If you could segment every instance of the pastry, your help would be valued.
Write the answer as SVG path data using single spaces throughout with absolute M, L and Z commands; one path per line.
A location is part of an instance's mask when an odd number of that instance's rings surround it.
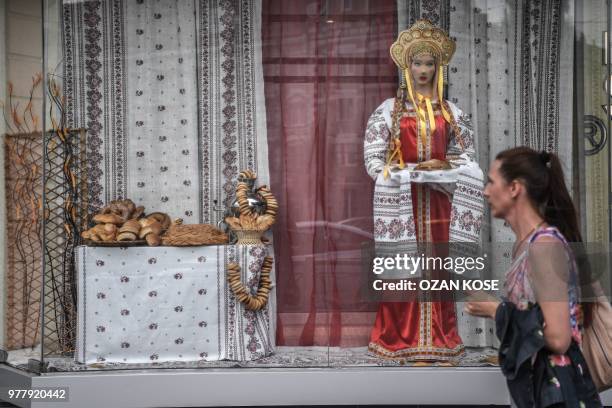
M 136 220 L 128 220 L 123 224 L 119 230 L 120 234 L 124 232 L 130 232 L 137 236 L 139 232 L 141 227 L 138 221 Z
M 114 224 L 99 224 L 87 230 L 82 232 L 81 235 L 84 239 L 88 239 L 94 241 L 112 241 L 116 238 L 117 228 Z
M 109 224 L 122 225 L 125 220 L 119 216 L 115 214 L 110 213 L 108 214 L 98 214 L 93 217 L 93 221 L 97 224 Z
M 151 219 L 151 218 L 156 220 L 160 223 L 162 230 L 163 231 L 167 230 L 170 226 L 171 225 L 171 221 L 170 217 L 166 214 L 161 212 L 156 212 L 154 213 L 148 214 L 146 218 Z
M 111 201 L 111 203 L 103 208 L 100 212 L 102 214 L 113 214 L 118 215 L 124 220 L 130 219 L 132 215 L 136 208 L 135 204 L 131 200 L 127 199 L 128 200 L 117 200 Z
M 114 224 L 104 224 L 103 228 L 106 234 L 116 234 L 118 230 L 117 226 Z
M 139 238 L 143 239 L 148 235 L 152 233 L 156 235 L 160 235 L 162 231 L 161 225 L 157 220 L 145 218 L 138 224 L 142 227 L 139 233 Z
M 131 232 L 126 232 L 128 231 L 124 232 L 120 232 L 117 236 L 117 241 L 135 241 L 137 237 L 137 235 Z
M 131 216 L 130 219 L 139 219 L 144 213 L 145 206 L 138 206 L 134 211 Z
M 158 221 L 152 218 L 144 218 L 139 221 L 139 225 L 141 228 L 139 234 L 139 238 L 142 239 L 144 238 L 149 246 L 157 246 L 161 244 L 161 239 L 160 235 L 162 230 L 161 231 L 161 226 Z
M 146 235 L 145 239 L 148 245 L 151 246 L 159 246 L 161 243 L 161 237 L 157 234 L 149 233 L 151 234 Z

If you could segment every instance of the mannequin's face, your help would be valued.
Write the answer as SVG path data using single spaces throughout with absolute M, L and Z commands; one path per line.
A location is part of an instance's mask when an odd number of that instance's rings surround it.
M 434 75 L 436 71 L 436 66 L 435 59 L 429 54 L 424 53 L 413 57 L 410 65 L 411 71 L 412 76 L 416 84 L 420 86 L 431 84 L 433 80 Z

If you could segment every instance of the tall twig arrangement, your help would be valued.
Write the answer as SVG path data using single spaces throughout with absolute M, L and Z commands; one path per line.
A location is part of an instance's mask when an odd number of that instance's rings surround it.
M 45 167 L 44 189 L 45 193 L 44 207 L 45 221 L 43 234 L 45 239 L 44 256 L 45 273 L 44 280 L 45 293 L 44 306 L 44 355 L 68 354 L 74 351 L 76 328 L 76 309 L 77 301 L 74 250 L 80 243 L 80 233 L 86 225 L 86 203 L 80 199 L 86 197 L 85 150 L 85 131 L 81 129 L 70 129 L 66 127 L 64 100 L 61 89 L 54 76 L 50 75 L 47 81 L 47 94 L 50 101 L 48 115 L 50 119 L 51 129 L 45 133 L 44 149 Z
M 33 101 L 35 91 L 41 84 L 42 76 L 39 72 L 33 76 L 27 103 L 23 109 L 17 99 L 13 84 L 8 82 L 8 97 L 6 101 L 0 101 L 0 108 L 7 133 L 3 138 L 5 159 L 5 188 L 7 217 L 6 268 L 7 311 L 5 315 L 6 327 L 6 342 L 5 346 L 8 350 L 35 346 L 40 339 L 40 297 L 42 285 L 42 278 L 40 269 L 42 254 L 41 230 L 42 218 L 41 214 L 42 202 L 41 197 L 42 163 L 42 136 L 40 130 L 40 115 L 35 113 Z

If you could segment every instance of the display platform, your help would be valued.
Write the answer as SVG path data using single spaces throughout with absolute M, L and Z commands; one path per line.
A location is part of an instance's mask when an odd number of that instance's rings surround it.
M 40 375 L 31 374 L 18 368 L 0 364 L 0 384 L 10 384 L 16 387 L 69 387 L 69 402 L 19 405 L 25 407 L 150 407 L 223 406 L 319 405 L 414 404 L 496 405 L 509 405 L 504 378 L 498 367 L 491 364 L 490 358 L 497 355 L 494 349 L 468 348 L 456 367 L 449 367 L 439 363 L 426 367 L 419 367 L 411 362 L 402 367 L 396 362 L 383 360 L 367 355 L 365 347 L 350 348 L 324 347 L 278 347 L 274 355 L 255 361 L 222 361 L 137 364 L 80 364 L 69 358 L 48 358 L 50 372 Z M 612 405 L 612 391 L 602 395 L 605 405 Z M 9 352 L 9 362 L 14 365 L 20 361 L 10 359 L 16 352 Z M 134 390 L 126 394 L 125 389 Z
M 239 406 L 312 405 L 405 405 L 409 404 L 438 405 L 464 405 L 468 406 L 487 405 L 509 406 L 509 400 L 504 378 L 498 367 L 430 367 L 360 368 L 356 367 L 340 369 L 332 368 L 237 369 L 116 371 L 105 373 L 56 373 L 37 376 L 26 373 L 3 364 L 0 368 L 0 383 L 22 388 L 57 387 L 68 387 L 69 400 L 64 402 L 39 402 L 15 404 L 20 407 L 104 408 L 137 407 Z M 612 392 L 601 394 L 605 405 L 612 405 Z
M 368 367 L 394 367 L 398 366 L 415 367 L 426 364 L 422 362 L 407 362 L 401 363 L 396 360 L 386 360 L 368 354 L 367 347 L 342 348 L 338 347 L 294 347 L 280 346 L 272 355 L 256 360 L 232 361 L 228 360 L 194 361 L 175 361 L 143 363 L 113 363 L 109 362 L 84 364 L 79 363 L 68 357 L 46 357 L 47 371 L 52 372 L 108 371 L 119 370 L 170 369 L 219 368 L 297 368 L 324 367 L 343 368 Z M 443 361 L 427 364 L 433 367 L 485 367 L 496 366 L 497 351 L 492 348 L 467 348 L 465 353 L 459 358 L 451 362 Z M 40 349 L 38 355 L 26 354 L 19 351 L 9 351 L 7 362 L 14 367 L 27 367 L 28 358 L 40 359 Z

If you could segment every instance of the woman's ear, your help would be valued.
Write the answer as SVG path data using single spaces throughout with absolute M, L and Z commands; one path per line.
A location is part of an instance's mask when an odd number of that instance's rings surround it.
M 524 185 L 518 180 L 513 180 L 510 184 L 510 194 L 512 199 L 514 200 L 518 198 L 524 188 Z

